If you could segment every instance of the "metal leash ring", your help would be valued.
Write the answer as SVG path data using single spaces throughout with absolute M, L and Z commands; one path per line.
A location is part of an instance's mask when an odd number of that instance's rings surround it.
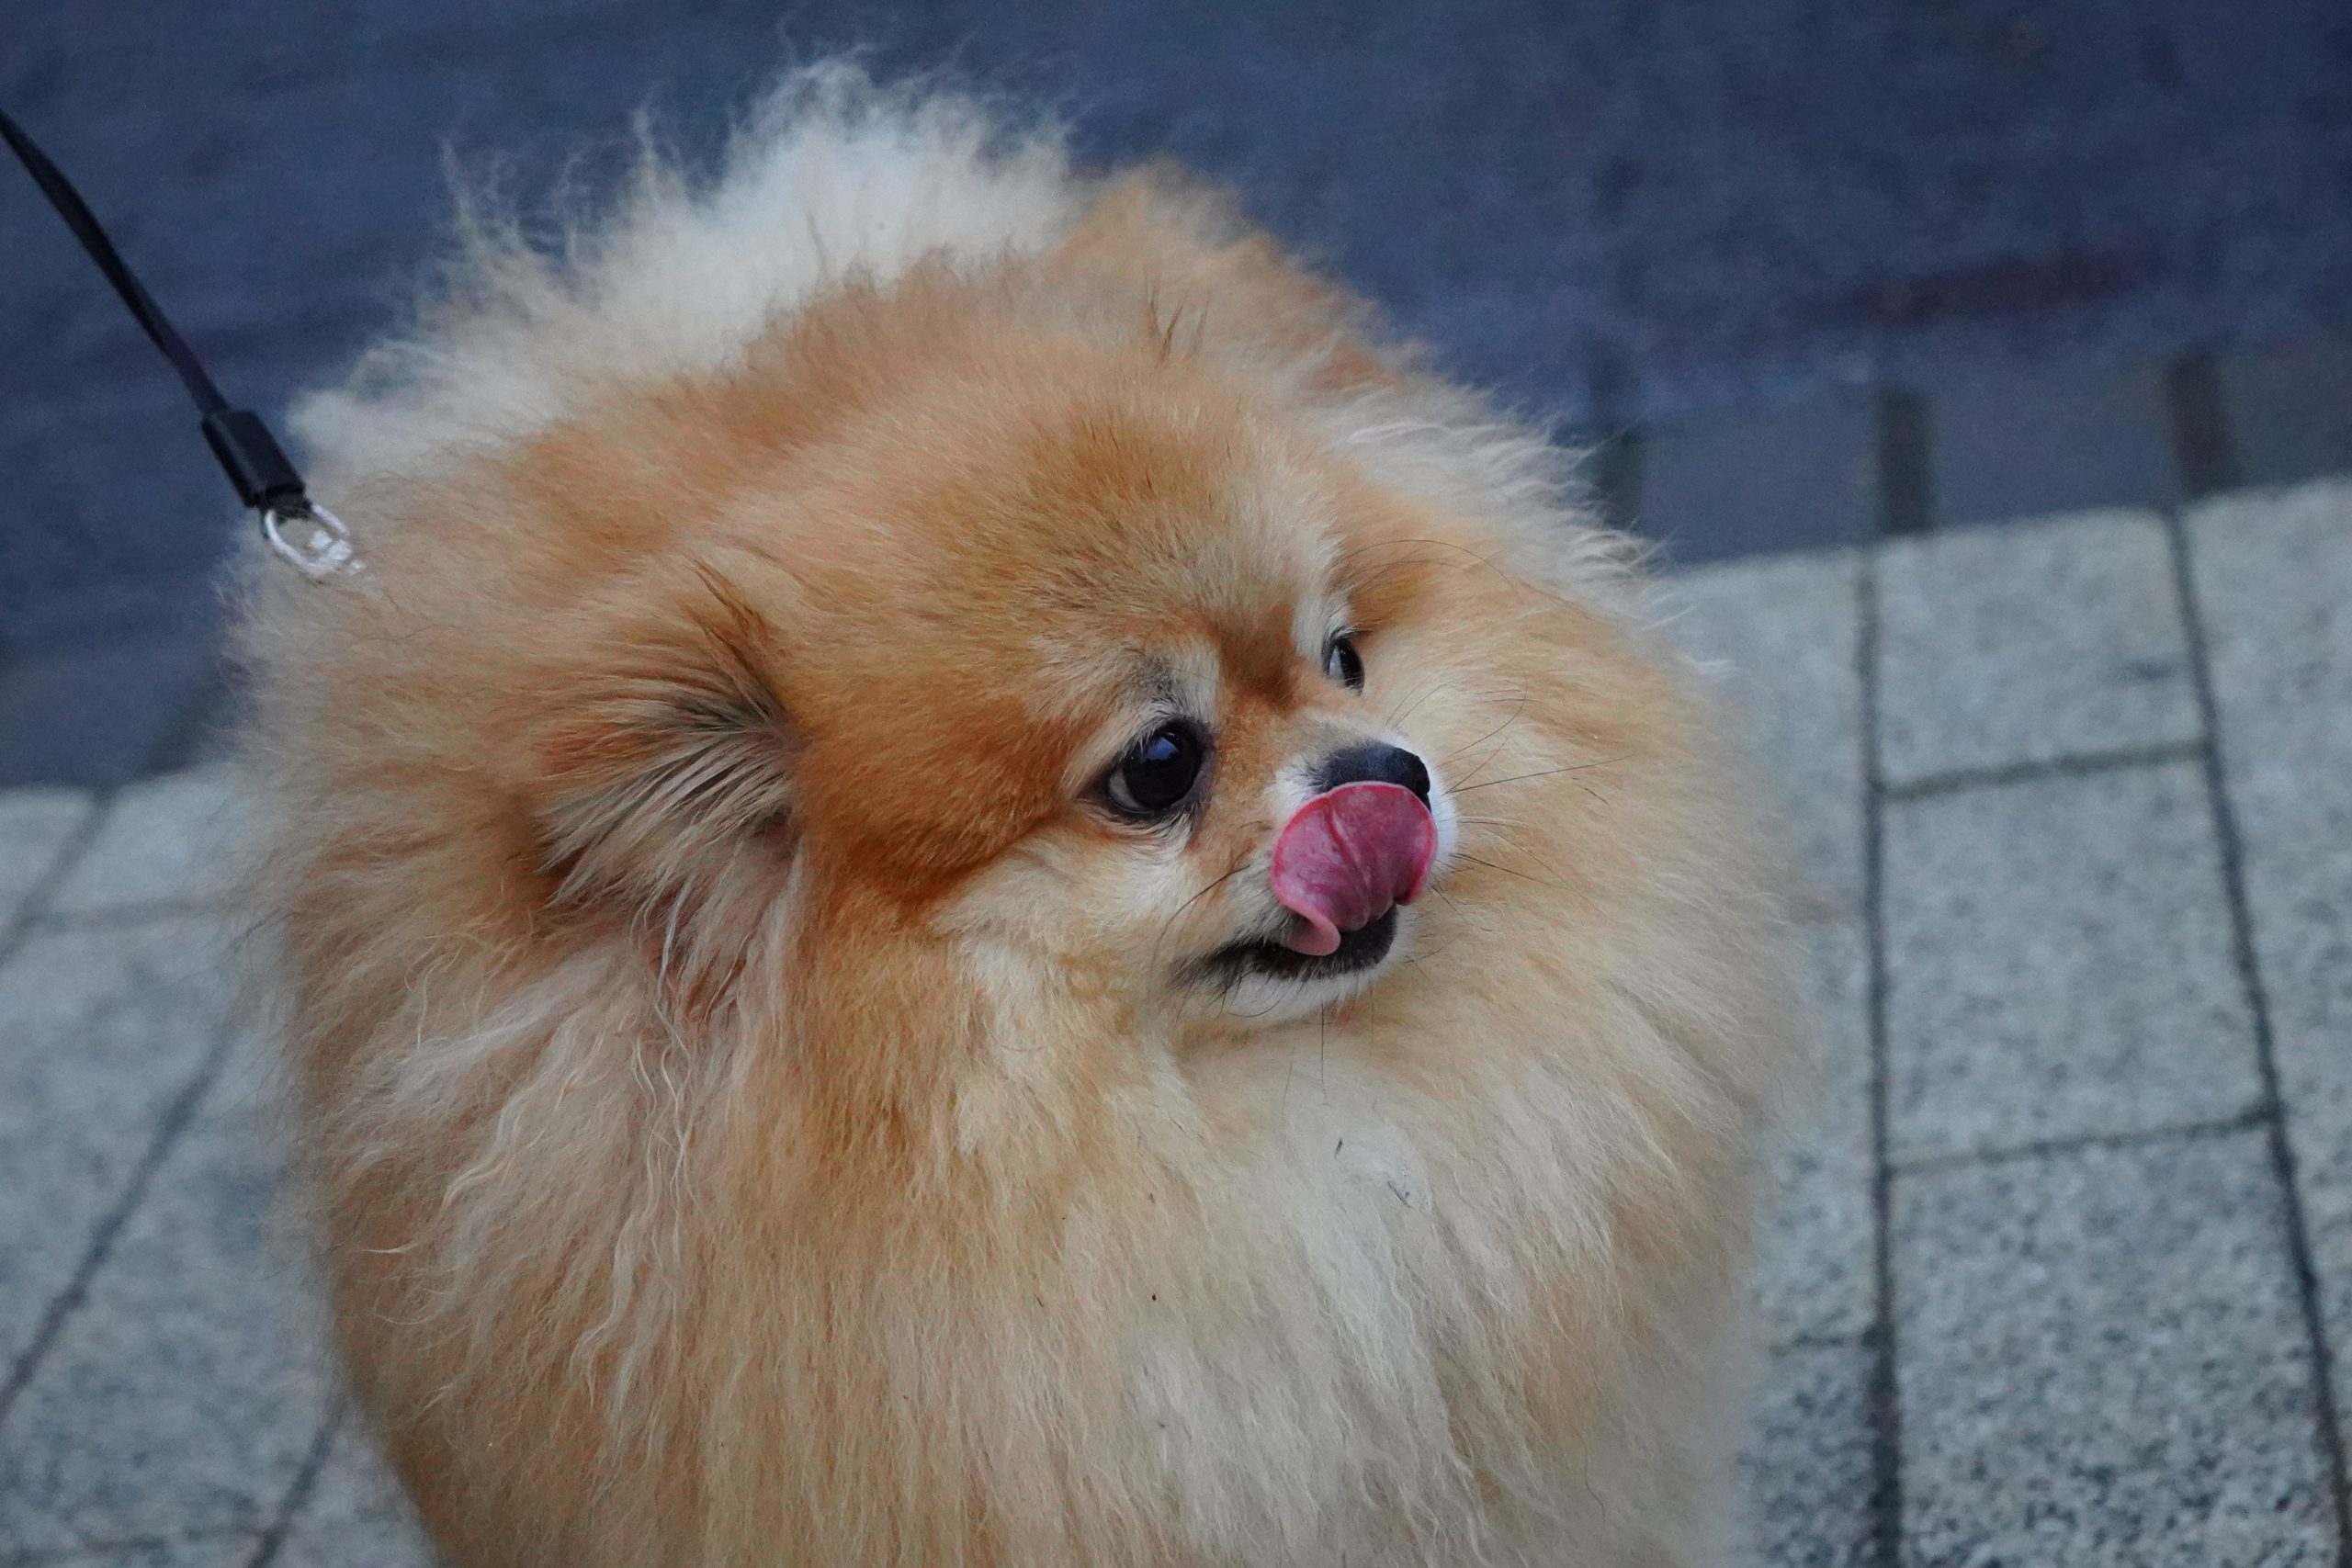
M 260 517 L 262 533 L 273 551 L 308 577 L 321 581 L 365 570 L 364 562 L 357 557 L 346 525 L 333 512 L 307 500 L 263 508 Z M 288 524 L 308 534 L 299 541 L 288 536 Z

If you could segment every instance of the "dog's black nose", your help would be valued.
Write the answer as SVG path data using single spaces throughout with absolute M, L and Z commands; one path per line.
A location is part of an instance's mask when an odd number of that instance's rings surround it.
M 1430 801 L 1431 783 L 1428 769 L 1420 758 L 1409 750 L 1382 742 L 1368 742 L 1340 750 L 1325 759 L 1314 776 L 1315 792 L 1319 794 L 1350 783 L 1378 782 L 1399 784 L 1412 791 L 1426 805 Z

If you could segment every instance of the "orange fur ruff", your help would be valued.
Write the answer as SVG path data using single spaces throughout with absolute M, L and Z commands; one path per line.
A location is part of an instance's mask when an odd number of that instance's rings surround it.
M 320 473 L 369 561 L 365 591 L 255 580 L 248 618 L 261 759 L 280 812 L 271 878 L 307 1169 L 355 1385 L 442 1551 L 471 1565 L 1691 1564 L 1717 1551 L 1755 1134 L 1790 1055 L 1774 894 L 1692 682 L 1643 626 L 1624 545 L 1578 515 L 1556 452 L 1375 335 L 1365 310 L 1172 174 L 1073 176 L 1048 131 L 1007 132 L 970 104 L 819 69 L 789 84 L 707 187 L 650 165 L 623 209 L 554 260 L 477 230 L 449 299 L 300 417 Z M 1264 857 L 1304 757 L 1363 734 L 1411 747 L 1438 776 L 1449 839 L 1431 890 L 1369 983 L 1261 1009 L 1200 982 L 1196 961 L 1265 915 Z M 1197 812 L 1151 830 L 1106 817 L 1090 786 L 1168 704 L 1199 714 L 1216 748 Z M 1363 694 L 1326 677 L 1319 643 L 1341 621 L 1361 636 Z

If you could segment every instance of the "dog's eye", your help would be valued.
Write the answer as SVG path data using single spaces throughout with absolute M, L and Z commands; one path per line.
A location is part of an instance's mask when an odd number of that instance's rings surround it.
M 1159 728 L 1113 767 L 1103 780 L 1103 792 L 1114 810 L 1130 818 L 1148 820 L 1165 817 L 1185 803 L 1195 788 L 1207 755 L 1207 744 L 1199 731 L 1189 723 L 1172 722 Z
M 1325 672 L 1332 679 L 1340 682 L 1352 691 L 1362 692 L 1365 679 L 1364 667 L 1352 632 L 1343 631 L 1333 636 L 1325 652 Z

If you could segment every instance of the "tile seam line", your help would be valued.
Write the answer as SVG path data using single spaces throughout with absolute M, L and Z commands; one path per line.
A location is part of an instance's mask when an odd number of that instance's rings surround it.
M 314 1495 L 337 1438 L 349 1416 L 349 1402 L 338 1393 L 327 1401 L 311 1445 L 297 1473 L 282 1495 L 271 1523 L 264 1530 L 245 1568 L 271 1568 Z
M 33 1336 L 0 1383 L 0 1430 L 5 1430 L 18 1403 L 73 1317 L 77 1314 L 122 1233 L 143 1202 L 160 1169 L 180 1140 L 231 1053 L 232 1032 L 223 1028 L 217 1033 L 201 1065 L 165 1107 L 119 1198 L 94 1226 L 71 1277 L 45 1306 Z
M 120 1195 L 90 1230 L 81 1255 L 64 1285 L 45 1303 L 32 1337 L 0 1379 L 0 1431 L 5 1429 L 17 1404 L 68 1324 L 80 1308 L 121 1232 L 143 1202 L 155 1176 L 177 1143 L 230 1055 L 231 1032 L 223 1027 L 216 1034 L 196 1073 L 165 1105 Z M 0 967 L 13 961 L 33 937 L 53 928 L 50 907 L 105 827 L 129 785 L 116 784 L 91 792 L 91 808 L 69 843 L 25 900 L 16 919 L 0 935 Z
M 0 1380 L 0 1429 L 4 1429 L 17 1400 L 32 1378 L 95 1271 L 119 1224 L 127 1221 L 133 1194 L 143 1190 L 160 1159 L 159 1142 L 168 1146 L 167 1133 L 182 1111 L 183 1100 L 192 1115 L 195 1089 L 186 1088 L 168 1105 L 121 1197 L 89 1233 L 81 1257 L 59 1292 L 45 1303 L 32 1337 Z M 68 844 L 26 897 L 13 921 L 0 934 L 0 969 L 11 963 L 42 924 L 47 908 L 96 838 L 121 791 L 119 787 L 94 792 L 88 812 Z M 195 1077 L 200 1082 L 209 1074 L 209 1058 Z
M 1883 785 L 1886 800 L 1897 804 L 1936 799 L 1958 793 L 2027 784 L 2054 778 L 2087 777 L 2138 768 L 2149 768 L 2201 761 L 2205 748 L 2202 739 L 2190 739 L 2107 750 L 2073 753 L 2012 763 L 1944 770 Z
M 1893 1173 L 1902 1178 L 1996 1166 L 2102 1150 L 2127 1150 L 2174 1140 L 2202 1140 L 2267 1129 L 2271 1113 L 2268 1104 L 2260 1104 L 2234 1115 L 2123 1131 L 2086 1133 L 1979 1149 L 1943 1150 L 1892 1160 Z
M 230 1543 L 258 1534 L 251 1526 L 227 1526 L 193 1529 L 187 1530 L 89 1540 L 69 1547 L 32 1549 L 0 1556 L 0 1568 L 70 1568 L 95 1556 L 167 1550 L 183 1545 L 201 1545 L 218 1541 Z
M 2316 1420 L 2336 1527 L 2335 1568 L 2352 1568 L 2352 1483 L 2348 1483 L 2342 1416 L 2336 1406 L 2333 1362 L 2296 1158 L 2288 1126 L 2276 1055 L 2276 1038 L 2246 894 L 2243 840 L 2228 783 L 2209 639 L 2195 586 L 2191 543 L 2182 508 L 2166 509 L 2165 520 L 2194 692 L 2205 734 L 2201 760 L 2232 930 L 2233 954 L 2248 1007 L 2271 1163 L 2278 1186 L 2290 1266 L 2310 1352 Z
M 1866 1327 L 1861 1329 L 1843 1332 L 1802 1332 L 1765 1343 L 1762 1348 L 1765 1357 L 1817 1351 L 1863 1349 L 1876 1345 L 1875 1328 Z
M 1880 639 L 1876 552 L 1865 552 L 1857 558 L 1855 577 L 1862 777 L 1863 879 L 1862 898 L 1867 961 L 1866 1007 L 1871 1070 L 1869 1100 L 1871 1158 L 1872 1270 L 1876 1299 L 1871 1337 L 1877 1341 L 1869 1390 L 1872 1446 L 1872 1534 L 1882 1568 L 1901 1568 L 1904 1522 L 1899 1365 L 1894 1291 L 1889 1057 L 1887 1034 L 1888 955 L 1884 927 L 1883 820 L 1887 803 L 1878 735 Z
M 47 872 L 27 894 L 14 919 L 0 930 L 0 967 L 12 961 L 33 933 L 47 923 L 51 903 L 91 847 L 123 791 L 118 786 L 90 792 L 90 809 Z
M 189 897 L 159 897 L 82 909 L 46 909 L 28 925 L 27 937 L 132 930 L 148 923 L 168 919 L 220 915 L 233 906 L 233 895 L 218 894 Z

